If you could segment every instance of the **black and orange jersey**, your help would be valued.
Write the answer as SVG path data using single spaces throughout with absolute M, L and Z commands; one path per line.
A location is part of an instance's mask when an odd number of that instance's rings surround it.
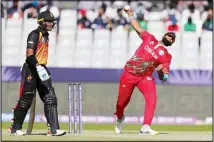
M 34 50 L 35 56 L 39 64 L 44 65 L 48 64 L 47 63 L 48 57 L 48 46 L 49 36 L 48 32 L 41 29 L 41 27 L 38 27 L 38 28 L 34 30 L 28 35 L 27 42 L 27 48 L 30 48 Z

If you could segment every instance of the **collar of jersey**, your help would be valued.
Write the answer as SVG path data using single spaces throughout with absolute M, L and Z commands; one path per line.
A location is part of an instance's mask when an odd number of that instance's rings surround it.
M 49 33 L 41 27 L 39 25 L 38 30 L 44 35 L 49 35 Z

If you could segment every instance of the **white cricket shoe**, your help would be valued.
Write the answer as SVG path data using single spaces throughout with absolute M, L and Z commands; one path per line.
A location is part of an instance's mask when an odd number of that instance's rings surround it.
M 155 135 L 160 134 L 158 132 L 151 129 L 149 125 L 143 125 L 140 131 L 140 134 L 144 134 Z
M 47 135 L 48 136 L 61 136 L 66 134 L 66 131 L 58 129 L 57 129 L 55 134 L 52 134 L 50 130 L 48 130 Z
M 14 132 L 12 132 L 8 130 L 9 133 L 16 136 L 24 136 L 26 134 L 21 130 L 17 130 Z
M 117 134 L 120 134 L 122 130 L 123 125 L 125 118 L 125 116 L 123 116 L 122 119 L 118 120 L 120 119 L 118 119 L 116 124 L 115 131 Z
M 16 130 L 16 135 L 18 136 L 22 136 L 26 134 L 21 130 Z

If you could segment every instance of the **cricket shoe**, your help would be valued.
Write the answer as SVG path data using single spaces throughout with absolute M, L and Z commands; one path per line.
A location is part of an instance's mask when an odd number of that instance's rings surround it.
M 21 130 L 15 130 L 17 131 L 12 130 L 12 127 L 9 127 L 8 130 L 9 133 L 16 136 L 22 136 L 26 134 Z
M 47 136 L 61 136 L 66 134 L 66 131 L 58 129 L 57 128 L 56 133 L 51 133 L 51 131 L 49 130 L 48 129 Z
M 143 125 L 140 131 L 140 134 L 145 134 L 154 135 L 158 135 L 159 133 L 158 132 L 151 129 L 149 125 Z
M 122 119 L 118 119 L 116 124 L 115 131 L 117 134 L 120 134 L 122 130 L 124 121 L 125 120 L 125 116 L 123 116 Z

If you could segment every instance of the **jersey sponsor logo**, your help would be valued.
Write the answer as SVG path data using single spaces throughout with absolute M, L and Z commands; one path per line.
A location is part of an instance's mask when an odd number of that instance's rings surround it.
M 147 52 L 151 53 L 149 54 L 153 56 L 151 57 L 155 57 L 153 58 L 158 59 L 158 55 L 156 55 L 154 51 L 148 46 L 145 46 L 144 48 Z
M 159 55 L 162 55 L 160 56 L 164 55 L 164 51 L 162 50 L 160 50 L 159 53 Z

